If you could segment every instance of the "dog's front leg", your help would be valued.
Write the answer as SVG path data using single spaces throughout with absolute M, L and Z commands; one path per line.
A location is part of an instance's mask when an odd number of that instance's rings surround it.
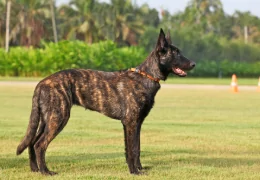
M 138 149 L 137 150 L 138 154 L 136 159 L 135 162 L 136 167 L 140 170 L 144 169 L 143 168 L 141 164 L 140 157 L 141 148 L 140 147 L 140 139 L 141 127 L 142 123 L 140 123 L 142 122 L 138 123 L 137 130 L 137 141 L 138 145 L 137 143 Z
M 128 151 L 127 146 L 128 148 L 127 143 L 127 138 L 126 127 L 123 123 L 124 137 L 125 149 L 125 153 L 126 163 L 128 163 L 128 154 L 127 153 Z
M 140 161 L 140 135 L 141 127 L 142 123 L 139 123 L 137 129 L 137 151 L 138 155 L 136 157 L 135 162 L 135 166 L 139 169 L 137 170 L 142 170 L 143 168 Z M 125 150 L 125 155 L 127 164 L 128 162 L 128 153 L 127 153 L 128 151 L 127 146 L 128 148 L 127 144 L 126 127 L 123 123 L 124 134 Z
M 133 174 L 140 174 L 140 173 L 136 164 L 138 157 L 138 137 L 137 129 L 138 129 L 136 124 L 135 123 L 131 124 L 123 125 L 124 127 L 125 142 L 126 148 L 125 146 L 126 154 L 126 159 L 130 173 Z

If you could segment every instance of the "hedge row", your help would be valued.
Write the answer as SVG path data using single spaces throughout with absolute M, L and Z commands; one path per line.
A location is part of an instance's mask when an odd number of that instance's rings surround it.
M 11 48 L 9 53 L 5 53 L 3 49 L 0 49 L 0 76 L 45 76 L 55 72 L 63 69 L 74 68 L 88 68 L 109 71 L 124 69 L 134 66 L 142 62 L 145 58 L 147 54 L 145 53 L 143 49 L 135 47 L 128 47 L 118 48 L 114 42 L 110 41 L 106 41 L 90 45 L 84 43 L 79 41 L 63 41 L 56 44 L 54 43 L 44 44 L 42 49 L 35 49 L 31 48 L 19 47 Z
M 190 72 L 189 75 L 195 77 L 231 77 L 233 73 L 234 74 L 238 75 L 240 77 L 257 77 L 257 79 L 260 75 L 260 62 L 251 63 L 239 62 L 233 62 L 226 60 L 224 60 L 219 62 L 213 61 L 199 61 L 196 65 L 195 69 Z
M 141 63 L 146 57 L 148 55 L 143 48 L 137 47 L 117 47 L 116 44 L 111 41 L 105 41 L 90 45 L 84 43 L 79 41 L 63 41 L 56 44 L 54 43 L 43 44 L 43 48 L 39 49 L 20 47 L 11 48 L 9 53 L 7 53 L 2 49 L 0 49 L 0 76 L 46 76 L 62 69 L 75 68 L 88 68 L 107 71 L 111 71 L 133 67 Z M 260 62 L 251 63 L 241 62 L 232 62 L 228 60 L 217 61 L 211 60 L 195 60 L 197 64 L 196 68 L 189 73 L 189 76 L 200 77 L 216 77 L 219 75 L 230 77 L 234 72 L 241 77 L 259 77 L 260 73 Z

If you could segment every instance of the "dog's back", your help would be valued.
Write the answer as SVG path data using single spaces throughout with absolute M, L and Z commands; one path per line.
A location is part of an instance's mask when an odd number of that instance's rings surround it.
M 65 116 L 73 105 L 79 105 L 91 110 L 97 111 L 110 117 L 116 119 L 121 120 L 125 118 L 131 110 L 136 108 L 136 106 L 143 106 L 146 102 L 152 105 L 153 97 L 146 94 L 151 94 L 147 86 L 147 80 L 142 77 L 141 75 L 132 73 L 127 70 L 123 71 L 108 72 L 91 70 L 77 69 L 69 69 L 54 74 L 42 80 L 37 86 L 35 92 L 40 98 L 41 103 L 40 104 L 43 114 L 46 114 L 50 105 L 57 109 L 60 109 L 60 115 Z M 152 90 L 159 90 L 159 84 Z

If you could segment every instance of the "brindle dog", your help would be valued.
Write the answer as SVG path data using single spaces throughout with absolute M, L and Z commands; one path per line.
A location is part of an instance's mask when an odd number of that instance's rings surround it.
M 17 155 L 21 154 L 28 146 L 29 151 L 30 167 L 33 172 L 40 171 L 42 174 L 49 175 L 57 174 L 49 170 L 46 165 L 45 157 L 46 150 L 49 144 L 62 130 L 69 120 L 71 107 L 75 105 L 83 106 L 84 108 L 99 112 L 114 119 L 121 120 L 124 131 L 125 149 L 126 161 L 128 165 L 130 173 L 135 174 L 141 173 L 142 166 L 140 160 L 140 132 L 143 121 L 150 111 L 154 104 L 154 99 L 157 92 L 160 88 L 159 80 L 166 80 L 168 75 L 172 73 L 182 77 L 188 75 L 183 70 L 190 70 L 195 67 L 195 63 L 183 56 L 178 48 L 171 44 L 169 32 L 166 37 L 162 29 L 161 29 L 155 49 L 151 53 L 144 62 L 135 68 L 121 71 L 109 72 L 98 71 L 87 69 L 74 69 L 64 70 L 51 75 L 39 82 L 35 89 L 32 101 L 32 109 L 29 123 L 25 137 L 17 148 Z

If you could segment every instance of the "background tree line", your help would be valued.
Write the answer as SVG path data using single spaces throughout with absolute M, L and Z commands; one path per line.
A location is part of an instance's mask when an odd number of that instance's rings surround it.
M 130 0 L 110 0 L 110 3 L 101 2 L 97 0 L 70 0 L 69 4 L 54 6 L 53 0 L 7 0 L 12 2 L 11 8 L 10 23 L 10 46 L 39 47 L 44 48 L 48 42 L 53 42 L 55 38 L 53 32 L 57 31 L 58 41 L 67 40 L 78 40 L 90 44 L 96 43 L 102 41 L 112 41 L 116 43 L 118 47 L 133 46 L 137 46 L 144 49 L 147 54 L 153 49 L 158 36 L 159 28 L 170 30 L 173 42 L 183 50 L 184 54 L 195 61 L 206 69 L 211 69 L 212 73 L 205 73 L 212 76 L 225 74 L 223 64 L 228 64 L 237 67 L 239 63 L 245 64 L 253 64 L 253 67 L 259 67 L 260 53 L 259 49 L 260 45 L 260 19 L 249 12 L 244 12 L 236 11 L 233 15 L 229 15 L 224 12 L 222 4 L 220 0 L 190 0 L 187 5 L 184 11 L 172 14 L 165 10 L 158 11 L 145 4 L 138 6 Z M 0 12 L 6 12 L 0 14 L 0 46 L 4 48 L 5 38 L 7 11 L 6 0 L 0 0 Z M 52 23 L 52 18 L 55 18 L 56 26 L 55 28 Z M 54 14 L 50 11 L 53 5 Z

